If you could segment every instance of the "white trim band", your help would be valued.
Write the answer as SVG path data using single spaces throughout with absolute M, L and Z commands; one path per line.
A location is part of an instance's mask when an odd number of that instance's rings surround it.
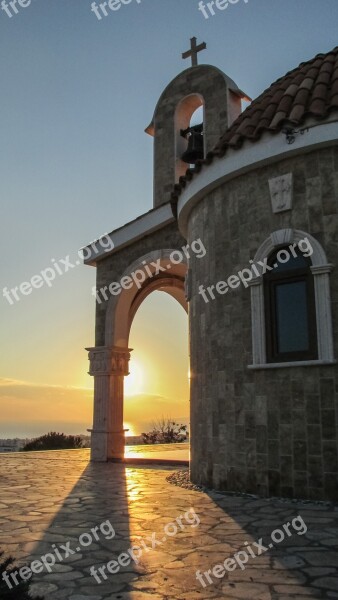
M 90 254 L 90 258 L 84 261 L 85 265 L 95 266 L 98 261 L 108 256 L 153 232 L 166 226 L 175 220 L 172 211 L 170 203 L 167 203 L 159 207 L 146 213 L 140 217 L 115 230 L 108 235 L 115 246 L 109 251 L 104 248 L 98 248 L 99 244 L 97 242 L 96 246 L 89 245 L 85 248 Z
M 248 365 L 248 369 L 253 370 L 275 369 L 278 368 L 302 367 L 317 366 L 330 366 L 338 364 L 336 360 L 329 361 L 321 360 L 311 360 L 307 361 L 297 361 L 291 362 L 273 363 L 269 363 L 257 365 Z
M 267 131 L 258 142 L 246 141 L 241 149 L 237 150 L 229 149 L 223 158 L 215 158 L 212 164 L 204 167 L 200 174 L 194 176 L 192 180 L 183 191 L 178 202 L 178 216 L 179 228 L 183 236 L 187 238 L 189 214 L 196 204 L 211 191 L 226 182 L 240 175 L 262 166 L 297 155 L 307 153 L 318 148 L 338 144 L 338 120 L 322 124 L 312 123 L 308 125 L 304 124 L 303 128 L 310 127 L 303 135 L 297 135 L 294 143 L 289 145 L 284 134 L 280 132 L 272 135 Z

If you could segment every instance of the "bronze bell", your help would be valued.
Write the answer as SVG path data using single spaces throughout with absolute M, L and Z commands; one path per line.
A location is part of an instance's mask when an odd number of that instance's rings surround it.
M 181 130 L 181 136 L 188 140 L 188 147 L 181 157 L 182 161 L 183 161 L 189 164 L 196 164 L 197 160 L 203 159 L 204 157 L 203 125 L 202 124 L 190 127 L 185 130 Z

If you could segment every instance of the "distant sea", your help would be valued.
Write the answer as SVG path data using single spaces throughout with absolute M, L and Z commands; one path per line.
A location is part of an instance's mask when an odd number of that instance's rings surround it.
M 0 439 L 12 439 L 16 438 L 23 439 L 29 438 L 29 439 L 38 437 L 52 431 L 63 433 L 67 435 L 89 435 L 87 429 L 91 428 L 91 423 L 84 423 L 83 425 L 79 425 L 79 423 L 66 423 L 59 421 L 61 422 L 47 422 L 49 423 L 40 422 L 34 425 L 31 422 L 27 424 L 27 429 L 23 429 L 23 423 L 21 423 L 19 428 L 17 423 L 6 423 L 5 428 L 0 429 Z M 134 422 L 130 419 L 125 423 L 125 427 L 130 429 L 129 435 L 137 436 L 144 432 L 148 432 L 152 429 L 153 421 L 147 420 Z M 183 425 L 189 425 L 189 419 L 185 418 L 173 417 L 173 420 Z M 159 419 L 155 418 L 156 422 Z

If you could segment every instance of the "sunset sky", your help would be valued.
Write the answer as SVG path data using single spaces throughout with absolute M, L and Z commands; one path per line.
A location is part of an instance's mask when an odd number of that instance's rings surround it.
M 78 249 L 152 208 L 152 139 L 144 133 L 160 94 L 173 77 L 191 63 L 181 61 L 181 52 L 188 49 L 190 36 L 208 44 L 199 61 L 217 66 L 233 79 L 253 99 L 276 79 L 317 53 L 328 51 L 337 45 L 338 0 L 242 0 L 206 20 L 198 9 L 198 0 L 143 0 L 139 5 L 135 0 L 99 21 L 90 10 L 91 0 L 32 0 L 32 4 L 11 18 L 0 10 L 0 74 L 2 85 L 0 120 L 1 142 L 0 150 L 2 215 L 1 222 L 1 288 L 13 288 L 68 255 L 76 262 Z M 92 423 L 92 378 L 87 375 L 88 365 L 86 347 L 94 345 L 94 321 L 95 301 L 91 293 L 96 269 L 80 265 L 55 279 L 51 288 L 45 286 L 11 305 L 1 293 L 0 437 L 29 437 L 53 430 L 82 434 Z M 163 415 L 188 419 L 188 349 L 187 316 L 181 307 L 165 294 L 155 292 L 141 306 L 132 328 L 130 344 L 134 349 L 125 418 L 133 433 L 138 433 L 153 420 Z

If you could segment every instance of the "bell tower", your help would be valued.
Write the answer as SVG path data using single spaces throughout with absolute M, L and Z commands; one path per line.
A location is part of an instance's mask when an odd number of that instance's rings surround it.
M 191 58 L 192 66 L 181 73 L 169 84 L 162 94 L 157 104 L 152 121 L 145 131 L 154 138 L 154 209 L 170 201 L 171 192 L 175 183 L 179 181 L 180 176 L 184 175 L 189 165 L 193 165 L 198 159 L 203 159 L 216 145 L 220 137 L 239 115 L 242 111 L 241 99 L 249 99 L 230 78 L 217 68 L 210 65 L 198 65 L 198 53 L 207 48 L 205 43 L 197 45 L 197 41 L 194 36 L 191 40 L 191 48 L 182 54 L 183 59 Z M 199 107 L 203 107 L 203 124 L 190 127 L 191 117 Z

